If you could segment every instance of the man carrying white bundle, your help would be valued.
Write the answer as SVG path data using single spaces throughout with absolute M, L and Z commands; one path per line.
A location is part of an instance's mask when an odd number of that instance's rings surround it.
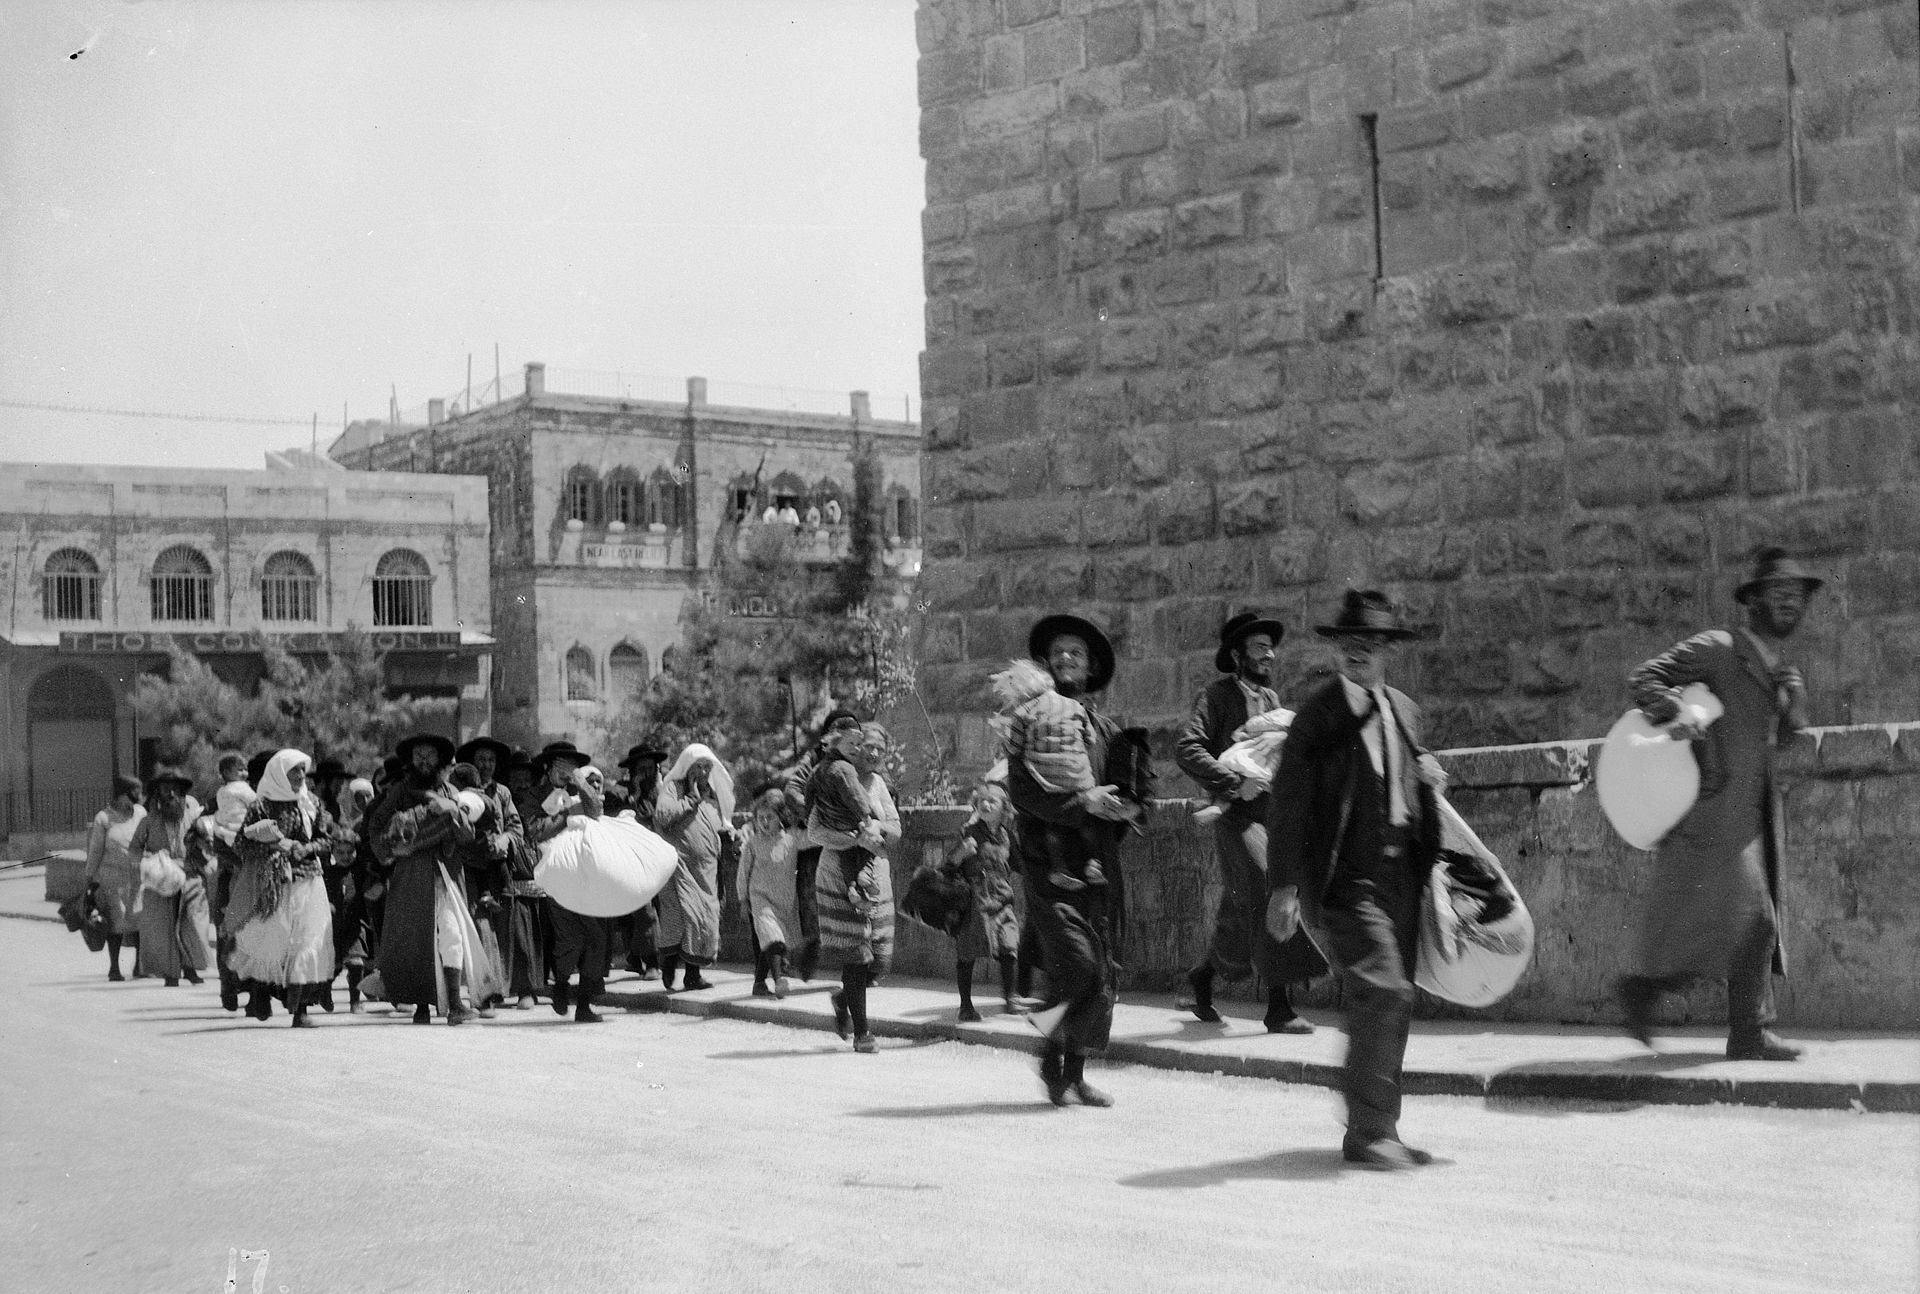
M 1773 749 L 1806 727 L 1804 679 L 1782 654 L 1821 581 L 1776 547 L 1759 552 L 1754 573 L 1734 593 L 1746 612 L 1744 627 L 1703 631 L 1639 666 L 1628 678 L 1632 700 L 1652 723 L 1673 723 L 1673 735 L 1691 740 L 1700 769 L 1700 794 L 1690 813 L 1665 836 L 1656 850 L 1653 879 L 1634 954 L 1634 969 L 1618 986 L 1629 1033 L 1649 1046 L 1659 997 L 1697 978 L 1725 978 L 1727 985 L 1730 1059 L 1792 1061 L 1801 1053 L 1765 1028 L 1773 1019 L 1769 971 L 1785 974 L 1778 908 L 1785 841 Z M 1705 727 L 1683 712 L 1680 692 L 1691 684 L 1704 684 L 1724 706 L 1720 719 Z

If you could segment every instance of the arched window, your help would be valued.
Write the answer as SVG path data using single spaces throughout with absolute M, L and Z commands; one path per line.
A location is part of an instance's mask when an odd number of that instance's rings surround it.
M 313 564 L 302 554 L 292 551 L 280 551 L 269 556 L 263 565 L 261 583 L 262 620 L 310 622 L 317 620 L 317 600 L 318 578 Z
M 431 573 L 425 560 L 417 553 L 404 549 L 394 549 L 382 556 L 377 564 L 372 584 L 375 626 L 423 626 L 432 624 Z
M 642 487 L 635 473 L 630 469 L 622 467 L 611 473 L 606 483 L 605 496 L 609 521 L 617 521 L 628 527 L 637 527 L 644 524 Z
M 647 683 L 649 674 L 647 654 L 643 648 L 623 641 L 614 647 L 609 655 L 609 689 L 611 700 L 623 701 L 639 693 Z
M 84 550 L 63 548 L 50 555 L 43 568 L 43 616 L 50 621 L 92 621 L 101 619 L 100 592 L 102 577 L 96 562 Z
M 156 621 L 209 621 L 213 620 L 213 571 L 206 558 L 190 546 L 180 545 L 165 550 L 155 560 L 150 583 L 152 619 Z
M 588 526 L 599 524 L 601 515 L 601 491 L 599 479 L 592 469 L 579 464 L 569 471 L 565 480 L 563 503 L 565 520 L 577 520 Z
M 657 524 L 672 530 L 679 526 L 679 484 L 671 473 L 663 468 L 655 470 L 649 478 L 646 487 L 646 521 L 649 526 Z
M 568 650 L 565 657 L 565 698 L 569 701 L 594 701 L 597 694 L 593 654 L 583 646 L 576 645 Z

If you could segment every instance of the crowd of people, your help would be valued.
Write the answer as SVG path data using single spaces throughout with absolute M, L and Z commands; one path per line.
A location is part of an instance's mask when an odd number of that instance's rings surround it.
M 896 911 L 890 854 L 902 824 L 883 773 L 891 745 L 885 728 L 837 709 L 792 769 L 741 806 L 728 768 L 707 745 L 633 747 L 611 780 L 565 740 L 530 755 L 490 738 L 408 737 L 370 778 L 292 749 L 225 758 L 213 813 L 202 814 L 183 773 L 162 767 L 145 784 L 119 778 L 88 839 L 87 892 L 108 925 L 109 979 L 120 980 L 122 948 L 135 945 L 134 973 L 193 983 L 217 967 L 222 1006 L 266 1021 L 280 1001 L 299 1028 L 331 1009 L 343 972 L 349 1012 L 373 998 L 457 1025 L 546 997 L 555 1011 L 588 1024 L 617 950 L 632 971 L 696 993 L 720 951 L 724 867 L 751 938 L 755 995 L 778 997 L 828 967 L 836 1029 L 859 1052 L 874 1052 L 867 993 L 891 967 Z M 1268 678 L 1286 626 L 1254 612 L 1221 627 L 1216 681 L 1202 690 L 1175 743 L 1177 764 L 1207 792 L 1221 882 L 1212 935 L 1180 1006 L 1214 1023 L 1216 978 L 1264 983 L 1270 1033 L 1309 1033 L 1288 986 L 1335 973 L 1345 1019 L 1346 1158 L 1367 1168 L 1406 1169 L 1429 1160 L 1399 1140 L 1401 1071 L 1412 1011 L 1421 896 L 1438 860 L 1444 768 L 1422 744 L 1419 707 L 1385 680 L 1396 650 L 1419 635 L 1381 593 L 1353 591 L 1316 633 L 1332 647 L 1333 676 L 1285 711 Z M 1117 673 L 1113 643 L 1087 618 L 1055 613 L 1031 626 L 1027 658 L 994 678 L 1005 757 L 971 794 L 969 816 L 950 855 L 915 872 L 897 910 L 953 935 L 961 1020 L 979 1020 L 971 983 L 978 960 L 997 963 L 1003 1002 L 1043 1034 L 1040 1074 L 1052 1102 L 1111 1105 L 1084 1068 L 1108 1044 L 1126 928 L 1121 845 L 1142 819 L 1152 779 L 1142 730 L 1124 729 L 1094 703 Z M 1800 1053 L 1771 1032 L 1771 971 L 1785 973 L 1777 910 L 1784 847 L 1771 752 L 1805 725 L 1805 680 L 1783 653 L 1821 582 L 1778 550 L 1766 550 L 1736 593 L 1745 623 L 1698 634 L 1634 671 L 1629 695 L 1652 722 L 1676 721 L 1682 687 L 1707 684 L 1727 711 L 1710 730 L 1677 722 L 1674 735 L 1694 742 L 1704 775 L 1700 803 L 1657 849 L 1649 907 L 1621 995 L 1629 1033 L 1650 1042 L 1659 996 L 1703 975 L 1729 981 L 1729 1058 L 1786 1061 Z M 535 875 L 541 848 L 579 820 L 626 816 L 672 844 L 677 865 L 654 901 L 619 919 L 581 915 L 544 894 Z M 1027 999 L 1036 965 L 1047 992 Z

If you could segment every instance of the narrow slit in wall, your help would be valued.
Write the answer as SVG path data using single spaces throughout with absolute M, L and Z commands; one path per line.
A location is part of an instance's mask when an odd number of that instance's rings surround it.
M 1783 34 L 1783 52 L 1787 92 L 1786 96 L 1789 185 L 1789 197 L 1791 210 L 1798 215 L 1801 209 L 1801 143 L 1797 109 L 1797 78 L 1794 65 L 1792 39 L 1790 32 Z
M 1376 289 L 1384 282 L 1384 269 L 1383 217 L 1380 177 L 1380 158 L 1377 135 L 1378 123 L 1377 114 L 1370 113 L 1359 116 L 1366 143 L 1368 156 L 1373 250 L 1373 279 Z

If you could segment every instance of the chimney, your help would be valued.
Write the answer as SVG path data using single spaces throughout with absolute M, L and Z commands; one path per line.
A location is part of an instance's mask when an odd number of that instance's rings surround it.
M 690 408 L 704 407 L 707 402 L 707 378 L 694 376 L 687 379 L 687 401 Z
M 545 394 L 545 364 L 541 362 L 528 362 L 525 366 L 525 394 L 529 396 L 539 396 Z
M 858 423 L 871 422 L 870 394 L 865 391 L 854 391 L 850 393 L 851 416 L 854 422 Z
M 445 403 L 443 398 L 432 398 L 428 403 L 427 422 L 429 426 L 435 426 L 445 420 Z

